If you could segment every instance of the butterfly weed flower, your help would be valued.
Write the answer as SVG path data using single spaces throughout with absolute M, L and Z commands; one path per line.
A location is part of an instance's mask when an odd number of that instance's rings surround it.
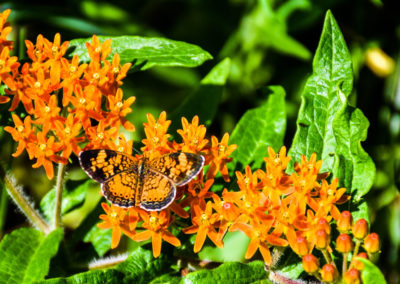
M 211 137 L 211 147 L 209 151 L 210 153 L 210 163 L 209 161 L 210 166 L 207 175 L 208 180 L 213 177 L 219 172 L 220 172 L 226 182 L 230 181 L 227 165 L 227 163 L 231 162 L 232 158 L 229 157 L 232 153 L 238 146 L 233 144 L 228 146 L 229 137 L 229 133 L 225 133 L 223 137 L 219 143 L 218 139 L 214 136 Z

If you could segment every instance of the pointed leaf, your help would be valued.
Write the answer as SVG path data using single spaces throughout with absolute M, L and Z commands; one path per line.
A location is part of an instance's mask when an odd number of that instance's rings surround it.
M 179 41 L 176 41 L 164 38 L 132 36 L 123 36 L 115 37 L 97 36 L 101 42 L 107 39 L 112 39 L 111 52 L 109 59 L 116 53 L 120 54 L 121 64 L 135 61 L 136 70 L 145 70 L 155 66 L 165 66 L 195 67 L 203 64 L 203 62 L 213 58 L 210 54 L 199 47 L 195 45 Z M 76 39 L 70 41 L 70 46 L 75 48 L 70 56 L 78 55 L 80 60 L 86 62 L 90 61 L 85 44 L 86 42 L 90 42 L 92 38 Z
M 277 151 L 282 146 L 286 125 L 286 114 L 284 96 L 285 98 L 285 92 L 283 88 L 279 86 L 270 86 L 264 90 L 269 93 L 267 101 L 260 106 L 254 109 L 248 110 L 242 117 L 232 133 L 230 140 L 230 144 L 238 144 L 237 150 L 233 152 L 232 157 L 234 158 L 234 162 L 239 163 L 242 168 L 252 163 L 252 168 L 259 168 L 267 154 L 268 146 L 272 147 Z
M 289 154 L 292 158 L 292 166 L 294 161 L 299 161 L 303 154 L 309 157 L 314 151 L 323 162 L 321 172 L 327 171 L 332 172 L 334 176 L 339 178 L 341 186 L 344 186 L 353 193 L 357 190 L 356 201 L 370 189 L 374 178 L 375 170 L 373 162 L 366 152 L 362 148 L 360 143 L 365 140 L 368 126 L 368 121 L 360 110 L 350 107 L 347 100 L 352 88 L 353 78 L 350 55 L 342 34 L 332 14 L 328 11 L 326 16 L 323 30 L 318 48 L 313 61 L 313 73 L 308 79 L 302 94 L 302 102 L 297 121 L 297 130 Z
M 30 228 L 22 228 L 12 232 L 4 237 L 0 244 L 0 279 L 8 283 L 29 283 L 36 281 L 43 280 L 48 273 L 51 258 L 57 253 L 60 242 L 63 236 L 63 232 L 62 229 L 56 230 L 45 236 L 40 231 Z

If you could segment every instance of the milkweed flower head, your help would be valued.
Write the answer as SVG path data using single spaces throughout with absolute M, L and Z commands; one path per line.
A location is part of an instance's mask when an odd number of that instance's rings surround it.
M 0 13 L 0 83 L 5 85 L 5 95 L 0 97 L 0 103 L 10 103 L 9 110 L 14 112 L 11 117 L 15 126 L 5 126 L 5 131 L 9 132 L 18 144 L 17 150 L 12 156 L 18 156 L 26 150 L 30 159 L 36 159 L 33 167 L 44 167 L 47 175 L 50 179 L 54 176 L 53 163 L 61 163 L 65 164 L 73 153 L 77 155 L 83 148 L 88 149 L 105 147 L 117 150 L 118 146 L 116 142 L 120 126 L 129 131 L 135 131 L 134 126 L 124 117 L 132 111 L 131 106 L 135 100 L 134 96 L 124 99 L 123 90 L 119 88 L 131 65 L 130 62 L 121 66 L 119 55 L 115 54 L 110 62 L 109 58 L 111 51 L 111 40 L 106 40 L 102 42 L 94 35 L 86 45 L 91 61 L 87 63 L 79 63 L 79 59 L 76 55 L 71 59 L 64 57 L 70 42 L 62 42 L 60 34 L 55 35 L 52 42 L 41 35 L 37 37 L 36 42 L 25 41 L 27 55 L 30 61 L 23 64 L 19 63 L 17 57 L 9 55 L 14 43 L 6 39 L 12 28 L 6 22 L 10 9 Z M 21 104 L 24 110 L 22 115 L 15 112 Z

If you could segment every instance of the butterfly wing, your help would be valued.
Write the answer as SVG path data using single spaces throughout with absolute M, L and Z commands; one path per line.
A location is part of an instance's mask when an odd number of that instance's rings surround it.
M 199 173 L 202 168 L 204 164 L 204 157 L 200 155 L 192 153 L 179 152 L 175 152 L 160 157 L 155 159 L 150 162 L 150 168 L 164 175 L 170 179 L 176 186 L 181 186 L 187 183 Z
M 160 173 L 147 168 L 143 177 L 142 191 L 141 194 L 140 207 L 146 210 L 151 211 L 158 211 L 163 209 L 169 206 L 175 198 L 176 194 L 176 189 L 172 180 Z
M 116 175 L 133 167 L 135 167 L 136 163 L 132 156 L 115 151 L 112 150 L 98 149 L 83 151 L 79 153 L 79 161 L 81 166 L 91 178 L 100 183 L 103 183 L 107 180 Z
M 102 192 L 106 199 L 115 205 L 122 207 L 129 207 L 136 206 L 137 195 L 138 187 L 138 170 L 137 166 L 132 166 L 129 170 L 116 174 L 106 181 L 101 185 Z

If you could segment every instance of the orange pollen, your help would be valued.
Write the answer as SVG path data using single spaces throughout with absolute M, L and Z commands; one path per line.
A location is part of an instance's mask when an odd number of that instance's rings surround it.
M 71 129 L 68 127 L 67 126 L 64 130 L 64 131 L 66 134 L 70 134 L 71 133 Z
M 100 53 L 101 51 L 101 47 L 96 47 L 95 50 L 96 53 Z
M 20 126 L 17 127 L 17 129 L 19 132 L 23 132 L 24 128 L 21 124 Z
M 79 104 L 83 104 L 87 101 L 83 98 L 80 98 L 79 102 L 81 103 Z
M 97 135 L 98 138 L 100 139 L 104 139 L 104 133 L 103 132 L 99 132 Z
M 98 73 L 94 73 L 93 76 L 93 78 L 97 80 L 98 79 L 100 78 L 100 74 Z
M 34 83 L 34 87 L 38 89 L 39 88 L 41 87 L 41 83 L 38 81 L 37 81 Z
M 51 108 L 48 106 L 47 105 L 44 109 L 45 112 L 48 113 L 50 112 Z
M 159 141 L 159 139 L 156 135 L 155 138 L 154 136 L 152 140 L 153 142 L 153 143 L 157 144 Z
M 119 102 L 116 104 L 117 108 L 122 108 L 123 107 L 123 103 L 121 102 Z
M 47 145 L 43 143 L 39 145 L 40 150 L 44 151 L 46 149 Z
M 114 67 L 112 70 L 113 73 L 119 73 L 119 68 L 118 67 Z
M 76 66 L 70 66 L 70 73 L 72 73 L 76 72 L 77 68 Z

